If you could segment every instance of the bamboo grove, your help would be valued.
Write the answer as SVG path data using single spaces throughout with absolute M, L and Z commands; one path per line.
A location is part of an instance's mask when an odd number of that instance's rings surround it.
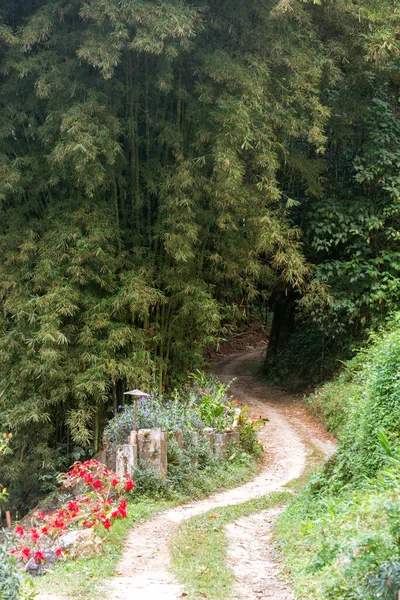
M 315 275 L 319 257 L 307 251 L 317 200 L 323 198 L 332 145 L 340 132 L 333 119 L 339 104 L 349 100 L 369 73 L 392 91 L 394 63 L 398 57 L 399 13 L 394 2 L 301 1 L 297 0 L 1 0 L 0 218 L 0 328 L 0 420 L 3 430 L 14 431 L 13 459 L 0 467 L 1 476 L 13 484 L 16 505 L 27 506 L 40 488 L 51 485 L 54 471 L 90 447 L 97 451 L 104 421 L 122 402 L 126 386 L 165 389 L 201 364 L 205 347 L 218 341 L 229 327 L 280 295 L 302 298 L 310 312 L 326 300 L 327 282 Z M 346 121 L 344 137 L 351 146 L 354 124 Z M 366 107 L 371 100 L 364 84 L 360 105 Z M 372 177 L 375 186 L 381 185 L 380 173 Z M 359 173 L 368 170 L 361 156 Z

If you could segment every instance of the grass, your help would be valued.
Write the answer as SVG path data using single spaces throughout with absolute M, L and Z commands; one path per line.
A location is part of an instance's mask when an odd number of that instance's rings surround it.
M 188 594 L 188 600 L 205 597 L 211 600 L 223 600 L 229 598 L 233 584 L 235 580 L 233 572 L 226 566 L 227 545 L 225 533 L 226 525 L 246 516 L 284 504 L 292 497 L 293 492 L 297 493 L 303 489 L 311 474 L 323 459 L 323 454 L 313 444 L 308 444 L 309 448 L 306 468 L 300 477 L 286 484 L 288 492 L 274 493 L 237 505 L 218 508 L 203 515 L 197 516 L 183 523 L 176 532 L 172 540 L 171 549 L 174 572 L 179 580 L 185 585 L 185 590 Z
M 222 600 L 230 597 L 232 586 L 235 580 L 232 570 L 226 566 L 227 545 L 225 533 L 226 525 L 240 518 L 281 505 L 288 500 L 290 493 L 286 492 L 272 494 L 233 506 L 222 507 L 193 518 L 183 523 L 176 532 L 172 539 L 171 550 L 173 565 L 173 570 L 178 579 L 185 584 L 188 600 L 205 597 L 211 600 Z
M 387 599 L 397 600 L 397 594 L 400 584 L 394 587 L 395 577 L 392 577 L 392 591 L 390 577 L 384 575 L 383 564 L 394 565 L 398 560 L 398 542 L 399 520 L 398 511 L 399 481 L 382 482 L 379 490 L 375 484 L 366 484 L 364 488 L 345 490 L 341 495 L 326 497 L 317 504 L 311 503 L 307 494 L 299 496 L 277 520 L 276 533 L 279 542 L 281 554 L 286 564 L 286 574 L 290 577 L 297 597 L 307 600 L 347 600 L 361 598 L 366 600 Z M 380 592 L 372 586 L 372 580 L 382 578 Z M 398 566 L 396 566 L 396 578 L 400 576 Z
M 324 459 L 324 455 L 320 449 L 313 444 L 309 442 L 303 441 L 308 450 L 306 466 L 301 474 L 298 478 L 292 480 L 283 486 L 289 489 L 294 493 L 300 493 L 304 489 L 308 482 L 311 476 L 316 470 L 320 466 Z
M 399 404 L 400 328 L 398 318 L 387 332 L 381 332 L 373 337 L 369 346 L 348 363 L 340 376 L 318 390 L 306 400 L 309 405 L 339 437 L 338 450 L 322 470 L 311 478 L 308 487 L 295 498 L 277 520 L 276 537 L 286 568 L 286 573 L 291 580 L 297 597 L 309 600 L 397 600 L 400 589 L 400 448 L 399 437 L 400 417 Z

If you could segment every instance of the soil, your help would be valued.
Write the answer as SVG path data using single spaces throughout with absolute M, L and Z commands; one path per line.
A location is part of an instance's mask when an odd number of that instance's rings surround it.
M 260 474 L 251 481 L 232 490 L 215 494 L 206 499 L 166 511 L 133 528 L 125 543 L 125 550 L 116 571 L 116 576 L 107 583 L 108 600 L 174 600 L 186 596 L 185 589 L 171 576 L 169 548 L 172 533 L 183 521 L 217 507 L 238 504 L 279 490 L 290 481 L 299 477 L 304 469 L 311 446 L 316 446 L 325 456 L 334 450 L 335 441 L 307 411 L 297 398 L 258 381 L 250 371 L 250 367 L 261 360 L 265 347 L 265 340 L 254 338 L 251 344 L 245 343 L 245 353 L 240 346 L 240 353 L 235 355 L 220 355 L 214 358 L 212 370 L 226 383 L 235 379 L 231 386 L 231 391 L 241 404 L 248 405 L 250 418 L 267 417 L 269 421 L 260 433 L 260 440 L 265 449 L 264 462 Z M 289 586 L 281 577 L 273 556 L 271 540 L 272 528 L 279 511 L 275 509 L 240 519 L 227 527 L 228 551 L 228 562 L 234 572 L 237 582 L 231 599 L 254 600 L 269 599 L 290 600 L 294 598 Z M 40 596 L 38 600 L 58 600 L 53 597 Z

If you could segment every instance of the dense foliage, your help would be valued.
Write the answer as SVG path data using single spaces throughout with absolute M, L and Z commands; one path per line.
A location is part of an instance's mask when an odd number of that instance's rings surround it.
M 234 426 L 237 405 L 229 395 L 228 387 L 213 376 L 208 376 L 198 371 L 192 383 L 165 395 L 155 394 L 139 398 L 137 402 L 137 429 L 158 427 L 167 432 L 186 431 L 198 431 L 207 427 L 221 431 L 225 428 Z M 110 443 L 119 444 L 127 443 L 134 424 L 134 405 L 130 404 L 124 407 L 120 406 L 119 414 L 108 422 L 104 432 Z
M 321 471 L 313 476 L 305 492 L 289 507 L 279 522 L 279 536 L 286 559 L 300 596 L 308 599 L 353 600 L 357 598 L 396 600 L 400 587 L 400 517 L 398 501 L 400 489 L 399 394 L 400 343 L 400 321 L 397 317 L 387 331 L 375 336 L 368 347 L 351 361 L 342 375 L 308 398 L 308 403 L 340 436 L 338 449 Z
M 320 30 L 326 41 L 328 55 L 338 67 L 335 82 L 325 78 L 321 82 L 321 94 L 330 117 L 326 130 L 327 139 L 323 158 L 310 151 L 306 159 L 304 141 L 296 144 L 295 165 L 302 164 L 304 184 L 292 164 L 282 170 L 282 188 L 298 203 L 292 212 L 293 221 L 301 227 L 305 255 L 315 267 L 309 287 L 304 295 L 284 293 L 281 287 L 276 287 L 272 299 L 275 313 L 268 359 L 269 375 L 279 381 L 321 381 L 339 367 L 336 358 L 349 358 L 351 346 L 364 340 L 366 328 L 379 326 L 388 313 L 396 309 L 400 302 L 399 271 L 400 265 L 399 238 L 400 180 L 398 176 L 399 160 L 399 118 L 398 71 L 400 16 L 398 2 L 323 2 L 318 10 Z M 303 361 L 297 361 L 300 350 Z
M 0 266 L 0 394 L 0 423 L 14 431 L 18 440 L 12 458 L 0 467 L 0 476 L 12 485 L 11 507 L 27 507 L 40 490 L 47 491 L 56 471 L 98 447 L 104 421 L 122 402 L 122 392 L 129 386 L 161 389 L 200 363 L 205 345 L 217 341 L 226 326 L 247 315 L 252 304 L 260 304 L 278 279 L 301 288 L 309 271 L 298 247 L 298 231 L 290 225 L 276 175 L 293 139 L 305 138 L 318 150 L 324 142 L 323 128 L 327 115 L 319 99 L 318 86 L 322 71 L 321 42 L 313 31 L 311 6 L 300 7 L 300 21 L 271 2 L 231 3 L 141 0 L 93 2 L 42 0 L 34 3 L 0 2 L 1 28 L 1 86 L 3 102 L 1 117 L 0 247 L 3 259 Z M 291 37 L 294 45 L 281 42 Z
M 22 597 L 20 593 L 22 586 L 22 573 L 15 559 L 11 556 L 8 553 L 5 549 L 0 546 L 0 591 L 2 600 L 21 600 Z
M 268 301 L 275 310 L 270 361 L 287 375 L 297 370 L 297 347 L 307 347 L 300 376 L 323 375 L 326 358 L 345 350 L 351 339 L 398 303 L 398 104 L 399 8 L 393 0 L 302 0 L 121 0 L 38 0 L 34 2 L 0 1 L 0 141 L 0 306 L 0 429 L 15 433 L 12 456 L 0 462 L 0 480 L 11 488 L 10 508 L 24 510 L 53 485 L 55 472 L 98 450 L 105 421 L 116 413 L 128 386 L 162 390 L 181 380 L 202 362 L 203 350 L 256 308 L 264 312 Z

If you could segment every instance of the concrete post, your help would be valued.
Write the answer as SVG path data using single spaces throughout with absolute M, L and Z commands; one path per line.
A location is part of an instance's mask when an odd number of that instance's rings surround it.
M 120 445 L 116 447 L 116 469 L 115 469 L 117 476 L 121 478 L 126 474 L 132 475 L 134 469 L 137 465 L 137 447 L 129 444 L 124 445 Z
M 235 431 L 233 431 L 225 434 L 227 439 L 227 444 L 232 444 L 241 442 L 240 441 L 240 436 L 239 432 Z
M 164 477 L 167 472 L 167 432 L 163 431 L 159 428 L 148 430 L 139 430 L 138 435 L 138 456 L 139 460 L 144 462 L 148 468 L 153 468 L 159 473 L 160 477 Z
M 175 440 L 178 445 L 180 449 L 183 449 L 184 444 L 183 441 L 183 432 L 181 431 L 175 431 L 177 432 L 172 432 L 168 435 L 172 438 L 171 439 Z
M 214 449 L 217 456 L 222 458 L 225 456 L 226 452 L 226 448 L 227 440 L 226 438 L 227 434 L 225 433 L 216 433 L 215 436 Z

